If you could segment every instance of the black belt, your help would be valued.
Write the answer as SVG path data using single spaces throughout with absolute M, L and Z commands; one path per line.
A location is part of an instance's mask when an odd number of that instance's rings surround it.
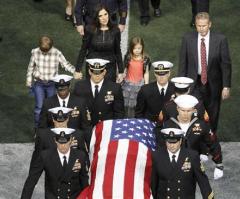
M 44 80 L 38 79 L 35 81 L 45 84 L 53 83 L 53 81 L 51 80 Z

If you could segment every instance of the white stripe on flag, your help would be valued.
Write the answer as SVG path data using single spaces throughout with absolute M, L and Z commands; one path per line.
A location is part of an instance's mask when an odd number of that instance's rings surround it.
M 148 148 L 143 144 L 139 142 L 138 151 L 136 162 L 135 170 L 136 172 L 135 171 L 134 181 L 134 197 L 132 198 L 144 199 L 144 185 L 145 169 L 147 158 L 147 154 Z
M 95 151 L 95 146 L 96 138 L 95 133 L 96 127 L 95 125 L 92 131 L 92 134 L 90 143 L 89 152 L 89 157 L 90 163 L 92 163 L 94 151 Z
M 124 188 L 124 180 L 125 174 L 126 160 L 128 151 L 129 141 L 124 139 L 118 141 L 118 147 L 116 156 L 114 172 L 113 181 L 113 193 L 112 198 L 123 198 Z
M 105 166 L 107 154 L 108 146 L 110 139 L 112 127 L 112 120 L 106 120 L 108 121 L 104 121 L 103 126 L 102 134 L 105 136 L 102 136 L 102 140 L 100 145 L 100 149 L 98 153 L 98 161 L 96 171 L 96 176 L 94 186 L 93 194 L 93 198 L 95 198 L 99 199 L 103 198 L 102 185 L 103 185 L 105 170 Z

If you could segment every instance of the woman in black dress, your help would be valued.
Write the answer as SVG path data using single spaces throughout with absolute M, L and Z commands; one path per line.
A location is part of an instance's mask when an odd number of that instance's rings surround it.
M 82 69 L 85 58 L 89 59 L 92 58 L 99 58 L 104 59 L 110 61 L 106 66 L 107 74 L 105 75 L 105 79 L 109 79 L 115 82 L 121 82 L 123 77 L 123 71 L 124 71 L 123 67 L 122 56 L 120 47 L 121 39 L 121 34 L 119 28 L 111 23 L 109 16 L 109 12 L 107 8 L 101 4 L 96 7 L 95 22 L 93 25 L 86 26 L 85 34 L 83 38 L 82 45 L 78 58 L 76 68 L 76 72 L 82 73 Z M 89 78 L 88 69 L 89 68 L 86 64 L 86 77 Z M 118 71 L 118 76 L 116 75 Z

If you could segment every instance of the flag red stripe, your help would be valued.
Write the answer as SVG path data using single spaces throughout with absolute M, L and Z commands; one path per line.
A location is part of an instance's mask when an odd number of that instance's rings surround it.
M 113 181 L 114 169 L 116 173 L 117 171 L 117 169 L 115 169 L 115 163 L 117 152 L 118 145 L 118 141 L 111 141 L 108 146 L 108 152 L 106 161 L 105 166 L 104 178 L 103 187 L 103 198 L 112 198 Z
M 94 147 L 95 145 L 94 149 L 93 160 L 91 164 L 91 184 L 89 193 L 91 193 L 91 195 L 89 195 L 89 199 L 92 199 L 92 195 L 94 187 L 96 175 L 96 170 L 98 161 L 98 157 L 97 155 L 100 149 L 100 145 L 102 138 L 103 122 L 99 122 L 96 126 L 95 130 L 94 134 L 95 132 L 96 141 Z
M 129 141 L 129 145 L 128 150 L 126 162 L 125 172 L 124 181 L 124 199 L 125 199 L 133 198 L 134 188 L 133 190 L 134 185 L 134 181 L 135 169 L 137 156 L 136 155 L 138 152 L 138 143 L 134 141 Z
M 144 199 L 149 199 L 151 195 L 150 188 L 151 184 L 149 183 L 151 183 L 151 179 L 152 165 L 152 159 L 150 150 L 148 150 L 147 153 L 147 158 L 145 168 L 144 184 Z

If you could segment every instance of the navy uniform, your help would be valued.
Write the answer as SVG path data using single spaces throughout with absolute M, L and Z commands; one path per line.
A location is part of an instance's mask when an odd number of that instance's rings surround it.
M 207 155 L 209 151 L 208 150 L 207 144 L 209 143 L 209 134 L 210 130 L 208 125 L 203 121 L 198 119 L 197 117 L 193 117 L 193 118 L 190 123 L 186 133 L 185 134 L 184 139 L 184 143 L 183 145 L 187 148 L 197 151 L 200 154 L 205 154 Z M 165 122 L 164 123 L 163 128 L 177 128 L 181 129 L 181 128 L 177 119 L 172 117 L 170 119 Z
M 67 129 L 63 132 L 61 128 L 57 128 L 53 131 L 56 133 L 55 138 L 56 142 L 58 143 L 58 147 L 54 149 L 48 149 L 41 152 L 36 161 L 34 161 L 32 167 L 30 168 L 29 175 L 24 185 L 21 197 L 23 199 L 31 199 L 33 191 L 43 171 L 45 171 L 45 198 L 47 199 L 64 198 L 75 199 L 78 195 L 88 184 L 88 172 L 86 168 L 86 157 L 85 153 L 79 150 L 75 149 L 70 149 L 71 133 L 75 130 Z M 57 148 L 61 145 L 66 147 L 66 152 L 62 153 L 60 148 Z
M 90 126 L 90 122 L 88 116 L 88 112 L 86 104 L 83 98 L 81 98 L 77 97 L 70 93 L 70 82 L 72 78 L 71 76 L 65 75 L 58 75 L 52 80 L 56 83 L 55 84 L 57 90 L 57 94 L 51 97 L 44 100 L 43 106 L 40 115 L 40 123 L 39 128 L 47 128 L 54 127 L 53 121 L 52 119 L 52 115 L 48 110 L 55 107 L 65 107 L 74 109 L 70 113 L 69 117 L 68 128 L 80 129 L 85 131 L 89 131 Z M 65 89 L 67 93 L 65 98 L 61 98 L 60 92 Z
M 51 148 L 56 148 L 56 144 L 54 139 L 55 135 L 54 134 L 49 127 L 45 129 L 38 129 L 36 134 L 35 143 L 35 150 L 38 155 L 41 151 Z M 85 142 L 85 140 L 83 132 L 77 129 L 72 133 L 73 141 L 72 148 L 75 148 L 84 151 L 87 155 L 87 150 Z
M 74 94 L 81 97 L 85 99 L 88 105 L 90 117 L 91 117 L 91 124 L 94 126 L 100 121 L 111 119 L 119 119 L 124 118 L 124 102 L 122 90 L 121 85 L 113 82 L 104 78 L 105 73 L 106 75 L 105 62 L 107 60 L 97 59 L 87 59 L 89 66 L 90 79 L 87 79 L 82 81 L 78 81 L 75 85 Z M 100 82 L 95 82 L 94 78 L 99 77 L 97 76 L 101 76 Z M 96 88 L 97 85 L 97 90 Z
M 157 81 L 155 81 L 146 85 L 143 85 L 140 90 L 137 97 L 137 103 L 135 111 L 135 117 L 138 118 L 146 118 L 152 121 L 157 122 L 159 121 L 159 115 L 162 110 L 164 104 L 171 99 L 171 97 L 174 92 L 174 86 L 171 82 L 167 81 L 164 85 L 161 85 L 157 82 L 160 81 L 159 78 L 165 78 L 165 76 L 170 77 L 170 70 L 173 66 L 173 64 L 169 62 L 163 61 L 153 62 L 152 64 L 154 68 L 154 71 Z
M 153 167 L 152 172 L 152 193 L 154 199 L 175 199 L 179 198 L 186 199 L 195 199 L 196 183 L 199 185 L 203 199 L 210 199 L 214 197 L 214 195 L 210 186 L 207 175 L 205 173 L 203 165 L 200 162 L 199 155 L 194 151 L 185 148 L 181 148 L 181 142 L 183 134 L 183 130 L 172 128 L 162 129 L 162 133 L 163 133 L 166 140 L 166 147 L 162 147 L 156 151 L 155 150 L 152 154 Z M 175 151 L 172 150 L 168 147 L 172 144 L 176 144 Z
M 190 87 L 193 82 L 193 79 L 186 77 L 175 77 L 171 79 L 171 81 L 174 85 L 174 92 L 176 92 L 172 95 L 170 100 L 164 104 L 162 111 L 159 118 L 161 124 L 162 123 L 165 121 L 166 121 L 172 117 L 176 118 L 178 114 L 177 110 L 177 106 L 175 102 L 174 101 L 175 98 L 180 95 L 187 94 L 190 92 Z M 196 111 L 194 114 L 194 116 L 198 117 L 200 119 L 206 121 L 204 122 L 209 122 L 209 117 L 207 112 L 202 102 L 200 100 L 199 103 L 195 106 L 196 110 Z
M 218 141 L 219 140 L 213 140 L 211 139 L 212 135 L 209 124 L 201 120 L 197 117 L 193 115 L 192 118 L 187 127 L 183 127 L 183 125 L 179 122 L 178 117 L 172 117 L 163 124 L 164 129 L 165 128 L 169 128 L 170 127 L 182 129 L 185 133 L 183 146 L 187 148 L 189 148 L 198 152 L 202 161 L 206 161 L 209 160 L 207 156 L 209 152 L 212 156 L 212 160 L 216 163 L 216 167 L 214 172 L 216 172 L 220 174 L 216 176 L 221 176 L 221 178 L 223 174 L 222 155 L 221 147 Z M 193 108 L 199 103 L 197 99 L 193 96 L 189 95 L 182 95 L 177 97 L 174 101 L 177 105 L 178 107 L 186 109 Z M 159 144 L 161 142 L 161 138 L 158 133 L 157 136 Z
M 35 140 L 35 148 L 33 152 L 31 160 L 30 167 L 32 167 L 33 163 L 37 158 L 39 155 L 41 151 L 48 149 L 53 148 L 53 149 L 57 147 L 55 140 L 55 135 L 53 131 L 49 128 L 41 128 L 37 130 Z M 61 107 L 56 107 L 48 110 L 52 113 L 52 119 L 59 124 L 61 124 L 65 121 L 65 126 L 61 125 L 62 130 L 65 131 L 67 128 L 67 121 L 69 117 L 69 115 L 72 110 L 73 109 Z M 72 140 L 71 147 L 74 148 L 81 150 L 86 154 L 88 161 L 88 151 L 85 139 L 88 136 L 83 133 L 86 133 L 78 129 L 76 129 L 72 134 Z M 89 160 L 87 163 L 88 163 L 89 166 Z
M 127 0 L 77 0 L 75 8 L 75 14 L 77 25 L 77 26 L 87 24 L 89 24 L 93 23 L 95 16 L 95 9 L 97 4 L 101 4 L 107 7 L 109 10 L 111 16 L 110 17 L 112 21 L 114 24 L 118 24 L 125 25 L 126 21 L 127 13 L 128 9 Z M 119 17 L 119 21 L 118 23 L 118 19 Z

